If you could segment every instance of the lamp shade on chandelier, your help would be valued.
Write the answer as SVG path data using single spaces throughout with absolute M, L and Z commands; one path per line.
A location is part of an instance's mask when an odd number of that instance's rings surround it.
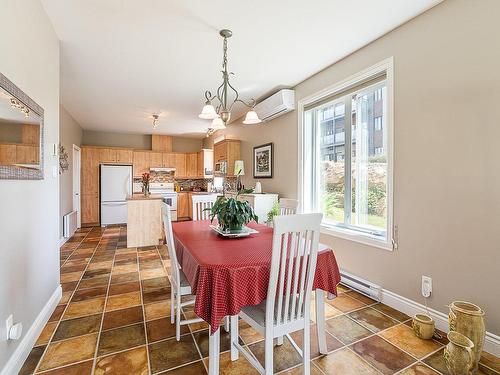
M 219 33 L 223 39 L 223 45 L 222 82 L 213 95 L 211 91 L 206 90 L 205 95 L 206 102 L 198 118 L 212 120 L 212 122 L 208 130 L 208 136 L 216 130 L 225 128 L 228 121 L 230 120 L 233 107 L 236 103 L 240 103 L 249 108 L 244 120 L 243 124 L 256 124 L 261 122 L 257 114 L 253 109 L 256 103 L 255 99 L 250 99 L 247 103 L 239 98 L 239 92 L 230 84 L 229 77 L 232 73 L 228 71 L 227 52 L 227 39 L 232 36 L 232 31 L 223 28 Z

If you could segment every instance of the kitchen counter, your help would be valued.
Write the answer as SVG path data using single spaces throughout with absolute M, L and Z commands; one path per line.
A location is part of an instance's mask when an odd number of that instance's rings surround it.
M 151 194 L 147 196 L 146 196 L 142 193 L 137 193 L 139 194 L 134 194 L 128 197 L 127 196 L 127 201 L 138 200 L 162 200 L 164 196 L 160 195 Z

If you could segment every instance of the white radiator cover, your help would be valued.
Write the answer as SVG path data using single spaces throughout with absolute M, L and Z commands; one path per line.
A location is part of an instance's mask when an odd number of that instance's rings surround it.
M 381 294 L 382 288 L 378 285 L 342 270 L 340 271 L 341 277 L 341 282 L 349 287 L 378 301 L 382 300 L 381 299 Z
M 74 234 L 77 229 L 77 211 L 71 211 L 71 212 L 63 216 L 63 235 L 66 239 L 70 237 Z

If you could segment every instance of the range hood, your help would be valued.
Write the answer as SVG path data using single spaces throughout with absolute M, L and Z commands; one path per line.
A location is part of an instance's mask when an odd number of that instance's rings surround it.
M 149 171 L 153 172 L 157 172 L 157 173 L 161 172 L 166 173 L 175 172 L 176 170 L 176 168 L 170 167 L 153 167 L 149 169 L 151 170 Z

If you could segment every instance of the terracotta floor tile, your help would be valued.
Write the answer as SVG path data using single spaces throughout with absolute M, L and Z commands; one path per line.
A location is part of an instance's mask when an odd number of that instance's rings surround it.
M 176 331 L 176 325 L 171 323 L 169 318 L 162 318 L 146 322 L 146 328 L 147 332 L 148 342 L 151 343 L 168 338 L 175 337 Z M 189 333 L 189 329 L 186 325 L 182 325 L 180 331 L 181 335 Z
M 58 304 L 59 305 L 64 305 L 68 303 L 73 293 L 73 291 L 62 292 L 62 296 Z
M 137 264 L 128 264 L 130 265 L 125 265 L 113 267 L 112 272 L 113 275 L 117 275 L 129 273 L 136 272 L 138 271 L 138 267 Z
M 429 367 L 421 363 L 418 363 L 399 373 L 398 375 L 438 375 L 440 374 L 433 370 Z
M 443 346 L 443 345 L 433 340 L 424 340 L 417 337 L 411 328 L 403 324 L 401 324 L 380 333 L 380 336 L 386 339 L 399 348 L 420 359 Z
M 500 374 L 500 358 L 496 357 L 493 355 L 483 351 L 481 355 L 480 362 L 482 364 L 494 370 Z
M 325 319 L 328 319 L 342 314 L 343 313 L 332 306 L 328 303 L 324 303 L 325 311 Z M 311 320 L 315 322 L 316 320 L 316 313 L 314 297 L 311 302 L 310 312 L 310 316 Z
M 37 346 L 32 349 L 20 370 L 18 374 L 19 375 L 28 375 L 33 374 L 43 354 L 46 347 L 47 346 Z
M 303 375 L 303 367 L 304 366 L 300 365 L 298 366 L 280 373 L 280 375 Z M 323 373 L 318 369 L 316 365 L 314 365 L 311 361 L 310 370 L 310 375 L 323 375 Z
M 399 322 L 380 312 L 370 307 L 363 309 L 354 311 L 348 314 L 355 321 L 373 332 L 378 332 L 385 329 L 389 328 L 399 323 Z
M 157 319 L 161 317 L 171 316 L 170 315 L 171 309 L 170 304 L 170 300 L 166 301 L 162 301 L 144 305 L 145 315 L 146 320 L 150 320 Z
M 310 354 L 311 352 L 310 358 L 315 358 L 320 356 L 318 341 L 317 336 L 317 329 L 316 324 L 312 324 L 310 330 Z M 328 353 L 329 352 L 336 350 L 344 346 L 344 344 L 332 336 L 326 331 L 326 337 Z M 292 339 L 296 342 L 299 347 L 302 348 L 303 342 L 303 331 L 302 330 L 291 333 Z
M 112 274 L 111 280 L 111 284 L 125 283 L 128 282 L 139 281 L 139 273 L 137 272 L 130 272 L 132 273 L 116 274 Z
M 157 277 L 159 278 L 154 278 L 143 280 L 141 281 L 142 287 L 143 292 L 148 292 L 159 289 L 164 288 L 170 288 L 170 284 L 168 278 L 166 277 Z
M 130 292 L 132 293 L 127 293 L 108 297 L 106 305 L 106 311 L 108 311 L 126 308 L 142 304 L 141 303 L 141 297 L 140 292 Z
M 355 352 L 374 367 L 384 374 L 391 375 L 400 370 L 407 367 L 416 361 L 416 360 L 393 345 L 384 340 L 378 336 L 374 336 L 353 344 L 351 347 Z
M 102 332 L 100 337 L 99 346 L 97 354 L 99 356 L 105 355 L 142 345 L 146 344 L 144 329 L 144 325 L 141 323 L 133 325 Z
M 102 330 L 106 330 L 120 327 L 131 324 L 143 322 L 143 313 L 142 306 L 137 306 L 124 309 L 107 312 L 104 315 Z
M 83 280 L 99 277 L 108 276 L 110 272 L 110 271 L 106 269 L 104 270 L 98 269 L 100 270 L 88 270 L 83 274 L 82 279 L 85 279 Z
M 65 292 L 71 291 L 75 290 L 78 283 L 76 282 L 71 282 L 67 283 L 61 283 L 62 291 Z
M 111 270 L 113 263 L 112 261 L 102 261 L 100 262 L 92 262 L 88 265 L 87 270 L 106 270 L 108 273 Z
M 283 345 L 278 346 L 274 346 L 273 355 L 273 371 L 276 373 L 290 368 L 296 366 L 302 362 L 302 359 L 292 346 L 288 338 L 284 337 L 284 341 Z M 264 341 L 260 341 L 260 342 L 250 345 L 249 344 L 249 348 L 261 364 L 264 367 L 265 354 L 264 356 Z
M 150 269 L 142 270 L 140 272 L 140 276 L 141 280 L 144 280 L 154 278 L 163 277 L 167 275 L 165 270 L 162 268 L 158 268 L 154 269 Z
M 368 305 L 374 304 L 378 302 L 373 299 L 368 297 L 363 294 L 353 290 L 349 292 L 348 291 L 347 295 L 352 298 L 356 299 Z
M 340 350 L 319 358 L 313 361 L 326 375 L 380 375 L 380 373 L 355 353 L 348 348 L 345 348 Z
M 77 272 L 71 272 L 63 274 L 61 274 L 60 278 L 60 282 L 62 283 L 66 283 L 80 280 L 80 279 L 82 276 L 83 272 L 79 271 Z
M 240 353 L 238 361 L 231 361 L 230 352 L 220 354 L 219 373 L 221 375 L 258 375 L 259 373 Z M 204 359 L 205 364 L 208 369 L 209 363 L 209 358 Z
M 189 326 L 192 332 L 199 331 L 199 330 L 208 329 L 209 325 L 205 321 L 201 321 L 201 322 L 189 324 Z M 188 308 L 183 308 L 183 312 L 185 317 L 185 319 L 195 319 L 199 317 L 194 313 L 193 306 L 189 306 Z
M 169 288 L 161 288 L 159 289 L 153 290 L 149 292 L 143 292 L 142 297 L 143 295 L 143 303 L 146 304 L 155 302 L 171 300 L 170 299 L 171 292 Z
M 139 263 L 139 267 L 141 271 L 153 269 L 161 269 L 163 268 L 163 264 L 160 259 L 159 257 L 155 257 L 155 259 L 144 261 L 140 261 Z M 142 257 L 141 260 L 143 259 Z
M 104 300 L 106 299 L 102 298 L 97 298 L 84 301 L 70 303 L 64 314 L 63 319 L 64 320 L 70 319 L 83 316 L 96 314 L 101 313 L 104 307 Z
M 379 311 L 383 312 L 384 314 L 388 315 L 392 318 L 401 322 L 402 322 L 407 320 L 411 318 L 407 315 L 382 303 L 380 303 L 373 306 L 372 307 Z
M 209 340 L 208 330 L 199 331 L 192 334 L 197 344 L 203 358 L 208 357 L 209 353 Z M 220 334 L 220 353 L 230 350 L 230 334 L 223 329 L 221 329 Z M 244 344 L 241 341 L 240 339 L 240 344 Z
M 60 270 L 61 274 L 65 274 L 67 273 L 80 271 L 84 271 L 86 267 L 86 264 L 78 264 L 74 265 L 64 265 Z
M 92 371 L 93 363 L 93 359 L 88 361 L 79 363 L 72 365 L 67 366 L 46 372 L 41 373 L 44 375 L 91 375 Z
M 247 345 L 263 340 L 265 338 L 260 333 L 253 328 L 247 323 L 243 320 L 239 320 L 239 335 Z
M 207 374 L 207 372 L 204 365 L 202 361 L 201 360 L 175 369 L 170 371 L 162 372 L 161 375 L 202 375 Z M 220 375 L 224 374 L 223 373 L 221 369 L 220 374 Z
M 50 344 L 41 361 L 39 368 L 40 371 L 47 370 L 77 362 L 90 359 L 94 356 L 97 339 L 97 334 L 92 334 Z
M 154 373 L 166 370 L 186 364 L 195 361 L 200 358 L 198 351 L 192 338 L 189 334 L 181 337 L 181 341 L 176 341 L 175 338 L 151 344 L 148 347 L 152 373 Z
M 339 316 L 326 321 L 325 329 L 330 333 L 336 338 L 345 344 L 348 345 L 363 338 L 367 337 L 373 334 L 373 333 L 359 324 L 345 316 Z
M 53 312 L 48 321 L 50 322 L 59 321 L 66 307 L 66 305 L 58 305 Z
M 99 332 L 100 327 L 102 318 L 102 314 L 98 314 L 69 320 L 65 320 L 60 323 L 52 339 L 53 342 L 62 340 L 78 336 Z
M 58 322 L 48 322 L 40 334 L 35 344 L 35 346 L 39 346 L 48 343 L 57 326 Z
M 108 295 L 110 296 L 114 295 L 127 293 L 131 292 L 140 291 L 140 284 L 137 280 L 136 282 L 131 282 L 127 283 L 117 284 L 110 285 Z
M 338 283 L 337 288 L 338 293 L 344 293 L 352 290 L 352 289 L 342 284 L 339 284 Z
M 82 301 L 94 298 L 102 297 L 106 296 L 107 288 L 107 286 L 101 286 L 99 287 L 92 288 L 86 289 L 82 289 L 75 291 L 72 298 L 71 297 L 71 302 L 75 302 Z
M 78 290 L 82 289 L 98 287 L 107 286 L 109 282 L 109 275 L 104 275 L 106 276 L 97 277 L 89 279 L 81 280 L 78 286 Z
M 348 294 L 340 294 L 339 296 L 332 300 L 328 300 L 327 303 L 328 303 L 338 310 L 342 311 L 343 312 L 349 312 L 366 306 L 366 304 L 360 301 L 350 297 L 348 297 Z
M 116 374 L 124 374 L 145 375 L 149 372 L 148 368 L 147 351 L 146 346 L 115 354 L 103 357 L 97 360 L 94 373 L 95 375 Z

